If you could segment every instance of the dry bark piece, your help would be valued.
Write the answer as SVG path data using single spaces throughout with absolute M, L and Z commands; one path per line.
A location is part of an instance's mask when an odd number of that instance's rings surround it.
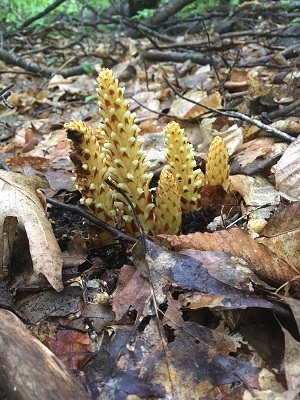
M 37 340 L 20 320 L 11 312 L 7 310 L 1 309 L 0 314 L 1 325 L 0 328 L 0 347 L 5 350 L 0 352 L 0 387 L 11 399 L 26 400 L 39 400 L 43 399 L 52 400 L 63 400 L 67 399 L 80 400 L 87 400 L 90 398 L 79 382 L 63 363 L 57 358 L 42 344 Z
M 42 273 L 53 287 L 55 290 L 60 291 L 63 289 L 62 278 L 62 267 L 63 263 L 62 254 L 53 233 L 51 225 L 46 216 L 45 211 L 37 193 L 37 189 L 43 187 L 47 187 L 47 182 L 40 178 L 35 178 L 16 173 L 4 171 L 0 171 L 0 188 L 1 194 L 0 217 L 0 231 L 3 239 L 0 242 L 0 277 L 5 280 L 5 273 L 9 267 L 9 263 L 15 232 L 17 222 L 24 227 L 28 238 L 33 265 L 33 269 L 37 274 Z

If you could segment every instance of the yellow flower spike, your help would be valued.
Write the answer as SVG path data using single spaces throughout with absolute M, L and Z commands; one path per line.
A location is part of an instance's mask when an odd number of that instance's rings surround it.
M 196 163 L 194 159 L 194 153 L 192 150 L 192 145 L 188 143 L 188 140 L 184 133 L 184 130 L 180 128 L 179 124 L 173 121 L 168 124 L 165 132 L 166 134 L 166 138 L 165 142 L 167 149 L 166 158 L 168 163 L 167 167 L 177 179 L 181 194 L 181 206 L 183 211 L 194 211 L 200 208 L 200 197 L 199 190 L 204 182 L 204 175 L 200 169 L 194 170 Z
M 156 193 L 156 209 L 155 207 L 157 223 L 156 229 L 156 233 L 174 234 L 178 234 L 180 232 L 182 215 L 181 208 L 181 195 L 176 178 L 173 175 L 165 166 L 161 172 Z
M 152 174 L 147 173 L 148 165 L 145 161 L 146 154 L 141 149 L 142 140 L 138 138 L 139 127 L 134 123 L 135 114 L 130 112 L 128 103 L 124 98 L 124 89 L 119 87 L 119 82 L 114 76 L 113 72 L 107 69 L 102 69 L 97 79 L 99 104 L 102 121 L 97 128 L 93 130 L 83 122 L 73 119 L 65 126 L 68 136 L 71 141 L 71 150 L 70 157 L 73 162 L 75 175 L 74 181 L 82 196 L 82 202 L 87 209 L 102 220 L 112 225 L 118 224 L 129 234 L 139 235 L 139 231 L 131 210 L 123 196 L 112 189 L 105 182 L 106 177 L 112 179 L 130 198 L 142 224 L 146 232 L 151 234 L 160 233 L 176 234 L 180 232 L 182 211 L 194 211 L 200 208 L 200 189 L 206 183 L 211 186 L 221 184 L 226 191 L 229 186 L 229 177 L 228 154 L 225 144 L 221 138 L 215 138 L 211 145 L 207 159 L 207 171 L 205 177 L 200 169 L 195 170 L 196 165 L 192 148 L 184 134 L 184 130 L 175 122 L 169 123 L 166 129 L 167 160 L 168 164 L 163 170 L 158 184 L 156 196 L 156 206 L 154 206 L 149 186 Z M 103 244 L 112 238 L 107 232 L 104 240 L 102 231 L 96 233 Z M 202 201 L 206 200 L 204 195 Z
M 82 196 L 81 202 L 89 212 L 91 212 L 100 219 L 111 225 L 115 226 L 115 215 L 113 198 L 111 189 L 104 181 L 107 168 L 104 154 L 101 150 L 100 145 L 90 126 L 87 126 L 84 122 L 71 119 L 71 121 L 64 126 L 71 146 L 70 157 L 74 165 L 75 179 L 74 181 L 77 188 L 80 192 Z M 112 238 L 110 234 L 105 231 L 100 230 L 98 233 L 99 238 L 104 245 L 110 242 Z
M 105 133 L 105 143 L 103 148 L 110 162 L 109 174 L 113 181 L 128 195 L 132 202 L 143 226 L 146 232 L 153 233 L 155 223 L 154 212 L 154 206 L 149 188 L 149 184 L 153 174 L 147 174 L 148 164 L 144 162 L 146 155 L 141 149 L 142 142 L 138 137 L 139 128 L 134 124 L 135 114 L 130 112 L 128 102 L 124 98 L 124 89 L 119 87 L 119 83 L 111 70 L 105 68 L 101 70 L 97 79 L 98 85 L 98 91 L 99 107 L 102 120 L 98 128 Z M 125 227 L 128 233 L 140 234 L 133 218 L 131 210 L 123 196 L 116 194 L 116 201 L 123 203 L 123 218 L 128 226 Z
M 207 157 L 206 168 L 206 172 L 205 176 L 206 184 L 212 186 L 221 185 L 225 191 L 228 191 L 229 185 L 229 158 L 227 149 L 226 145 L 224 141 L 220 136 L 216 136 L 210 145 Z

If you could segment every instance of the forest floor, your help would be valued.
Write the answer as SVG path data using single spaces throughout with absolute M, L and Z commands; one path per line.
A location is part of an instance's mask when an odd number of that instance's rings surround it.
M 25 379 L 40 388 L 37 397 L 26 394 L 22 398 L 54 398 L 47 376 L 57 383 L 55 399 L 70 398 L 72 385 L 74 399 L 276 399 L 297 399 L 300 391 L 299 299 L 300 231 L 300 102 L 300 39 L 299 12 L 289 12 L 277 8 L 277 2 L 248 2 L 226 11 L 215 9 L 201 17 L 177 20 L 156 30 L 139 28 L 140 38 L 129 37 L 125 32 L 105 33 L 56 21 L 55 25 L 26 30 L 9 37 L 11 54 L 0 53 L 1 88 L 10 87 L 10 97 L 1 92 L 0 117 L 0 159 L 7 171 L 0 171 L 1 198 L 0 219 L 3 233 L 0 306 L 4 323 L 0 330 L 0 343 L 7 343 L 6 356 L 0 356 L 0 388 L 9 397 L 14 389 L 26 393 Z M 230 159 L 230 185 L 228 190 L 214 185 L 203 185 L 200 209 L 182 216 L 181 235 L 156 230 L 161 234 L 138 241 L 126 231 L 123 240 L 104 247 L 91 245 L 88 235 L 90 224 L 80 211 L 80 195 L 72 179 L 74 166 L 70 159 L 70 144 L 65 126 L 73 118 L 95 128 L 101 123 L 96 79 L 102 68 L 112 69 L 135 116 L 153 179 L 151 186 L 156 187 L 159 174 L 166 163 L 165 132 L 170 121 L 177 121 L 191 144 L 198 167 L 205 173 L 205 163 L 211 142 L 218 135 L 225 141 Z M 46 359 L 41 380 L 35 359 L 33 336 L 18 336 L 30 330 L 43 346 L 36 348 Z M 76 374 L 76 380 L 66 371 L 59 377 L 44 346 L 48 348 Z M 23 377 L 23 388 L 9 372 L 12 367 Z M 9 317 L 13 312 L 26 324 Z M 47 209 L 46 218 L 40 199 Z M 21 367 L 15 360 L 24 359 Z

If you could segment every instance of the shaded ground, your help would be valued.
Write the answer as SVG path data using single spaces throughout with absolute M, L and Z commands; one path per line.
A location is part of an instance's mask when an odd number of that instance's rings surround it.
M 299 292 L 297 284 L 299 261 L 299 115 L 299 60 L 300 12 L 296 5 L 284 10 L 275 2 L 260 3 L 250 2 L 234 7 L 209 10 L 200 16 L 176 19 L 152 26 L 123 19 L 114 33 L 102 33 L 94 22 L 84 20 L 72 25 L 67 16 L 46 27 L 26 28 L 18 33 L 5 32 L 5 45 L 0 54 L 1 87 L 14 84 L 8 99 L 13 109 L 0 104 L 1 130 L 1 159 L 14 171 L 47 177 L 50 187 L 45 189 L 46 195 L 67 204 L 77 205 L 80 197 L 71 180 L 73 167 L 69 157 L 69 145 L 64 126 L 72 117 L 95 126 L 100 122 L 95 79 L 101 67 L 112 68 L 121 85 L 136 117 L 155 183 L 164 163 L 164 130 L 170 120 L 178 121 L 195 149 L 198 164 L 205 170 L 204 160 L 213 137 L 219 135 L 225 140 L 230 157 L 231 185 L 228 197 L 207 188 L 202 192 L 202 211 L 189 216 L 182 230 L 192 235 L 170 235 L 163 238 L 170 248 L 177 250 L 194 248 L 199 251 L 185 255 L 168 251 L 155 242 L 138 243 L 133 249 L 119 244 L 108 248 L 91 248 L 86 240 L 88 223 L 82 216 L 48 205 L 49 216 L 63 254 L 63 291 L 56 293 L 44 278 L 32 274 L 32 263 L 24 230 L 18 230 L 9 272 L 2 270 L 1 303 L 3 320 L 10 321 L 5 309 L 16 311 L 36 337 L 73 370 L 88 394 L 77 392 L 78 398 L 108 399 L 145 398 L 215 399 L 266 398 L 280 394 L 285 399 L 297 398 L 299 385 Z M 10 364 L 15 350 L 18 358 L 35 360 L 30 337 L 25 345 L 7 347 L 2 363 L 0 387 L 9 395 L 16 382 L 7 372 L 19 364 Z M 41 382 L 33 366 L 20 372 L 43 390 L 36 398 L 53 398 L 46 379 Z M 18 214 L 19 223 L 26 209 L 26 218 L 30 220 L 34 209 L 27 199 L 35 197 L 24 189 L 27 183 L 22 186 Z M 12 215 L 7 205 L 19 183 L 13 182 L 8 189 L 2 186 L 1 218 Z M 40 271 L 54 287 L 58 284 L 60 269 L 44 263 Z M 38 254 L 46 254 L 48 245 L 42 244 L 37 228 L 32 223 L 26 236 L 36 235 L 33 246 Z M 0 330 L 0 340 L 17 337 L 16 320 Z M 55 399 L 70 397 L 69 388 L 59 383 Z M 263 220 L 270 221 L 260 236 L 252 233 Z M 265 282 L 277 287 L 296 280 L 293 286 L 287 285 L 278 295 Z M 210 233 L 207 224 L 220 215 L 216 232 Z M 49 359 L 45 364 L 45 376 L 52 373 Z M 18 386 L 24 398 L 35 398 L 29 393 Z M 138 39 L 128 35 L 128 29 L 141 35 Z M 73 385 L 72 377 L 66 372 L 65 379 Z M 1 182 L 7 183 L 5 176 L 1 175 Z

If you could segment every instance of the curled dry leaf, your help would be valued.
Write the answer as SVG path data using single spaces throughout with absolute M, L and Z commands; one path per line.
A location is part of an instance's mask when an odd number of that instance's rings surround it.
M 275 138 L 269 137 L 259 137 L 244 143 L 240 146 L 232 161 L 231 166 L 231 173 L 233 169 L 235 174 L 239 172 L 244 170 L 249 164 L 255 165 L 263 159 L 270 157 L 285 149 L 282 149 L 288 145 L 281 143 L 279 148 L 278 142 L 275 142 Z
M 251 218 L 269 218 L 271 213 L 274 211 L 280 200 L 279 192 L 264 178 L 258 175 L 255 176 L 235 175 L 230 177 L 231 188 L 242 195 L 245 205 L 245 211 L 251 211 Z
M 285 372 L 287 384 L 289 390 L 297 390 L 297 394 L 299 393 L 300 381 L 300 376 L 299 372 L 300 366 L 299 362 L 300 350 L 300 346 L 299 341 L 294 338 L 288 330 L 281 325 L 281 328 L 284 334 L 285 338 L 285 351 L 284 356 Z M 281 296 L 281 299 L 286 303 L 287 303 L 292 311 L 299 332 L 300 326 L 300 304 L 298 299 L 294 299 L 290 297 Z
M 207 112 L 207 109 L 199 105 L 194 104 L 184 99 L 178 98 L 173 103 L 170 109 L 170 114 L 183 119 L 195 118 Z M 221 108 L 221 94 L 217 91 L 210 95 L 209 95 L 204 91 L 197 91 L 192 91 L 186 94 L 186 97 L 194 101 L 200 102 L 205 105 L 212 108 L 216 109 Z
M 0 277 L 3 278 L 7 270 L 12 249 L 17 222 L 24 227 L 28 238 L 33 266 L 34 271 L 38 274 L 43 273 L 55 290 L 60 291 L 63 289 L 61 273 L 63 261 L 61 252 L 53 233 L 51 225 L 47 218 L 42 204 L 37 194 L 37 189 L 47 187 L 47 182 L 40 178 L 35 178 L 12 172 L 0 171 L 0 188 L 1 194 L 0 217 L 0 236 L 2 236 L 0 243 Z
M 265 245 L 281 259 L 288 263 L 297 273 L 300 273 L 300 202 L 296 202 L 287 206 L 285 209 L 271 217 L 267 224 L 261 233 L 264 237 L 256 239 L 259 243 L 261 243 Z
M 275 168 L 275 174 L 276 188 L 288 196 L 296 200 L 300 200 L 300 162 L 299 164 L 300 156 L 300 138 L 298 137 L 295 141 L 291 143 L 284 153 L 282 157 L 277 164 Z
M 280 259 L 264 245 L 256 242 L 249 234 L 237 228 L 234 228 L 229 230 L 219 231 L 212 233 L 197 233 L 186 235 L 177 236 L 173 235 L 160 235 L 170 243 L 177 251 L 187 249 L 192 249 L 208 251 L 224 251 L 236 256 L 241 257 L 252 263 L 255 273 L 261 278 L 275 285 L 281 285 L 291 280 L 298 274 L 288 263 Z

